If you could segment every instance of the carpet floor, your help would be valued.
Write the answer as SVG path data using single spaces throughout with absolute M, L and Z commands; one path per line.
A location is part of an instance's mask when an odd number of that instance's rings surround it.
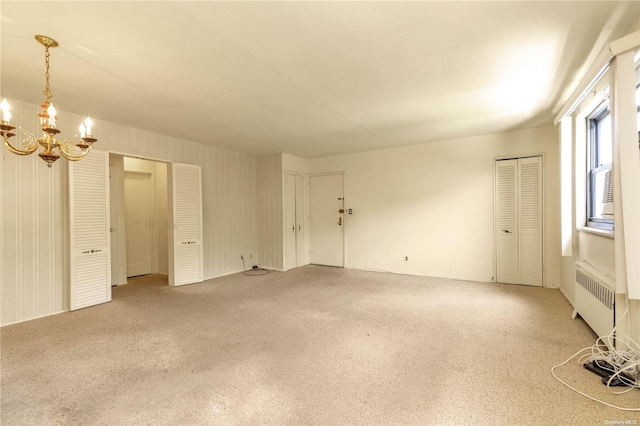
M 155 275 L 134 279 L 131 284 L 114 289 L 111 303 L 1 328 L 1 425 L 94 424 L 98 425 L 303 424 L 528 425 L 551 424 L 575 425 L 638 424 L 640 413 L 622 411 L 601 405 L 573 392 L 553 378 L 549 369 L 595 341 L 595 336 L 581 319 L 571 320 L 572 307 L 558 290 L 492 283 L 470 282 L 311 266 L 284 272 L 260 276 L 237 274 L 183 287 L 167 287 L 166 277 Z M 639 390 L 615 396 L 596 377 L 574 361 L 558 369 L 556 374 L 583 391 L 619 406 L 640 406 Z

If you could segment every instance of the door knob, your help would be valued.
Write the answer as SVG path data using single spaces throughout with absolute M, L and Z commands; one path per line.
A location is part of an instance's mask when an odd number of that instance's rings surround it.
M 502 232 L 510 234 L 513 233 L 511 231 L 503 229 Z

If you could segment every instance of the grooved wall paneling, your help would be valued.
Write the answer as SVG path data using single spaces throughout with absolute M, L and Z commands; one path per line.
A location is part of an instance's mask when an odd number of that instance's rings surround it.
M 282 154 L 274 154 L 257 158 L 258 200 L 258 241 L 262 265 L 273 269 L 282 270 L 284 266 L 283 261 L 283 187 Z

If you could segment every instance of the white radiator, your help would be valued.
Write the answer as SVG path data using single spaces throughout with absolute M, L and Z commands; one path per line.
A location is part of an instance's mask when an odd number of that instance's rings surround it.
M 575 289 L 575 309 L 573 317 L 579 314 L 598 336 L 606 336 L 611 332 L 615 324 L 615 283 L 614 279 L 600 271 L 588 263 L 583 261 L 575 263 L 576 270 Z

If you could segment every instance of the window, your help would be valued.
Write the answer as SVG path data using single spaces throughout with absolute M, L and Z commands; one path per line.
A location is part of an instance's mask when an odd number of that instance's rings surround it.
M 588 169 L 587 178 L 587 226 L 604 229 L 613 230 L 614 221 L 612 173 L 611 168 L 613 151 L 612 146 L 612 138 L 611 117 L 608 105 L 601 105 L 588 119 L 589 129 Z

